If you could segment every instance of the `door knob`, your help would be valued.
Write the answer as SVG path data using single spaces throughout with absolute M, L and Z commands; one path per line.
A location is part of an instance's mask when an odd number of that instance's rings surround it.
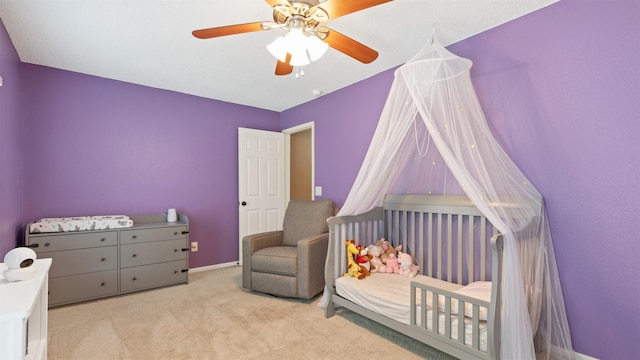
M 246 201 L 242 201 L 241 204 L 242 206 L 246 206 L 247 205 Z

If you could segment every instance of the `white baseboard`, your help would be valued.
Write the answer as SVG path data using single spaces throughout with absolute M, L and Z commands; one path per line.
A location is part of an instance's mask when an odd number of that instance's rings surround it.
M 580 358 L 578 359 L 585 360 L 599 360 L 599 359 L 583 354 L 576 352 L 574 353 Z
M 238 262 L 228 262 L 230 263 L 225 263 L 206 266 L 201 267 L 191 268 L 189 270 L 190 273 L 195 273 L 199 272 L 212 270 L 230 267 L 238 266 Z

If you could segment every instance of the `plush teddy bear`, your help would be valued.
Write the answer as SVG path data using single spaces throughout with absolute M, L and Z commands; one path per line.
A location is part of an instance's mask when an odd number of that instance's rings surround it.
M 370 262 L 368 254 L 368 250 L 367 248 L 363 248 L 359 243 L 356 247 L 357 248 L 359 252 L 356 256 L 355 259 L 356 263 L 360 266 L 360 272 L 365 276 L 369 276 L 370 274 Z
M 386 273 L 394 273 L 398 274 L 400 271 L 399 263 L 395 253 L 390 253 L 383 261 L 382 259 L 383 262 L 386 266 Z
M 385 258 L 387 258 L 390 254 L 394 254 L 397 258 L 397 252 L 401 250 L 403 245 L 399 245 L 394 248 L 391 243 L 383 238 L 379 240 L 378 240 L 376 244 L 376 245 L 381 247 L 382 249 L 382 253 L 380 256 L 381 261 L 384 263 Z
M 380 259 L 380 256 L 382 252 L 382 248 L 374 244 L 370 244 L 367 248 L 369 258 L 370 270 L 371 273 L 380 272 L 386 272 L 386 265 L 384 265 Z
M 400 268 L 400 275 L 411 277 L 415 277 L 419 270 L 419 266 L 415 264 L 412 256 L 408 253 L 398 252 L 398 260 Z

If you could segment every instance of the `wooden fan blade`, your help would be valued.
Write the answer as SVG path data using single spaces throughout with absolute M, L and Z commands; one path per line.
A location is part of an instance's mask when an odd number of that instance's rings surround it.
M 336 31 L 331 29 L 324 41 L 331 47 L 363 63 L 367 64 L 373 62 L 378 56 L 378 52 L 349 37 L 346 36 Z
M 293 66 L 289 64 L 291 59 L 291 54 L 287 53 L 286 59 L 285 62 L 278 61 L 276 67 L 275 74 L 279 76 L 282 75 L 287 75 L 293 72 Z
M 192 32 L 193 36 L 200 39 L 207 39 L 217 37 L 251 32 L 262 31 L 263 29 L 261 26 L 262 22 L 255 22 L 253 23 L 249 23 L 232 25 L 212 28 L 196 30 Z
M 392 0 L 328 0 L 315 6 L 321 8 L 328 13 L 330 19 L 332 20 L 345 15 L 375 6 L 392 1 Z

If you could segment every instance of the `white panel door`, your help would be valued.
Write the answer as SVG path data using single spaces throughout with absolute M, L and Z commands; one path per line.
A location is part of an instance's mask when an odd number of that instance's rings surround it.
M 283 133 L 243 128 L 238 128 L 239 185 L 239 264 L 242 264 L 242 240 L 244 236 L 267 231 L 281 230 L 285 207 L 285 137 Z

